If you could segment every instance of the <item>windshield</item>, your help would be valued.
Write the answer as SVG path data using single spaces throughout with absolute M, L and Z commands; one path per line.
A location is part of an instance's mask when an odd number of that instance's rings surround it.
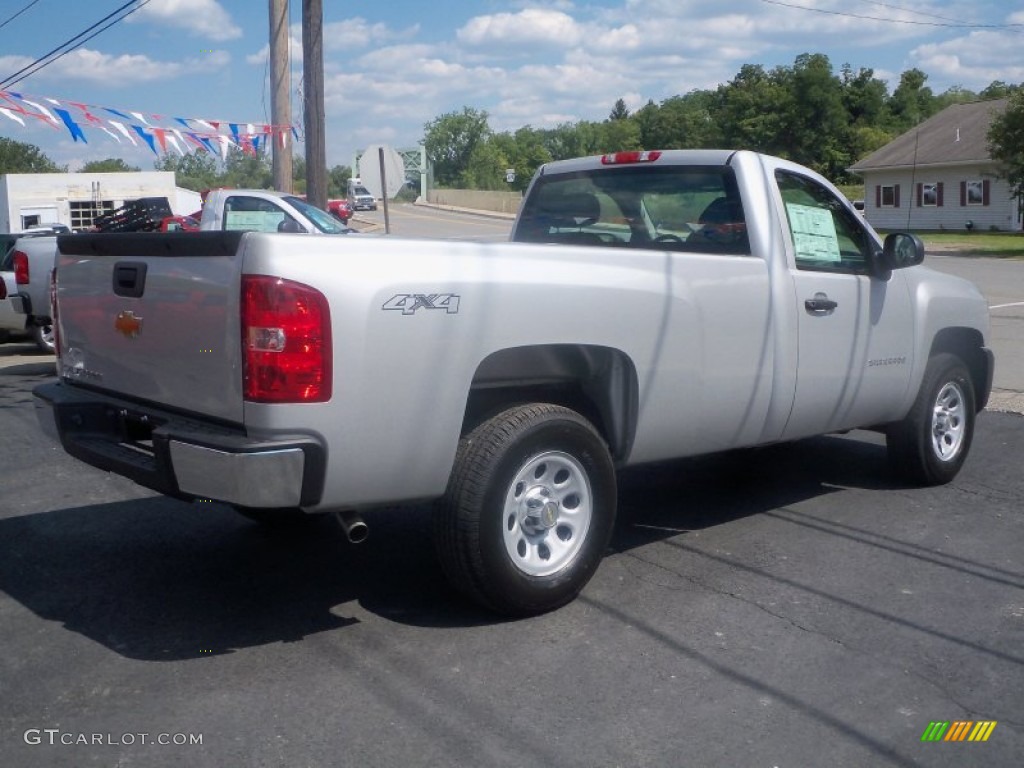
M 285 197 L 284 199 L 301 213 L 321 232 L 329 234 L 344 234 L 353 230 L 340 224 L 334 216 L 310 204 L 306 201 L 297 197 Z

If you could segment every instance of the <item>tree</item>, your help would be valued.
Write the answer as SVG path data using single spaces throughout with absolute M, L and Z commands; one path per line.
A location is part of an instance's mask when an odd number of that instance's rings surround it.
M 40 148 L 34 145 L 0 137 L 0 174 L 23 173 L 22 174 L 67 172 L 66 166 L 58 166 L 43 153 Z
M 328 196 L 331 198 L 337 198 L 344 197 L 347 193 L 347 187 L 348 181 L 352 176 L 352 171 L 349 166 L 337 165 L 329 169 L 328 174 Z
M 438 185 L 452 187 L 457 186 L 462 175 L 468 168 L 470 159 L 477 145 L 492 133 L 488 123 L 488 113 L 464 106 L 461 113 L 453 112 L 444 114 L 425 125 L 424 147 L 428 158 L 434 169 L 434 176 Z
M 183 156 L 166 154 L 154 163 L 155 170 L 162 171 L 169 171 L 175 173 L 175 182 L 177 186 L 199 192 L 220 186 L 224 186 L 218 173 L 217 162 L 211 154 L 199 149 Z
M 1008 97 L 1014 92 L 1024 88 L 1024 85 L 1012 85 L 999 80 L 991 82 L 989 86 L 982 90 L 978 96 L 979 100 L 989 100 Z
M 618 120 L 623 120 L 629 118 L 630 114 L 625 102 L 621 97 L 615 103 L 608 119 L 613 121 Z
M 782 74 L 781 79 L 788 93 L 784 132 L 778 138 L 777 146 L 782 147 L 786 156 L 831 178 L 837 178 L 845 173 L 845 168 L 854 159 L 849 156 L 844 138 L 849 124 L 849 116 L 844 104 L 841 81 L 834 75 L 828 57 L 822 54 L 802 54 L 796 58 L 794 66 Z
M 713 147 L 720 143 L 717 124 L 711 117 L 714 94 L 708 91 L 692 91 L 685 95 L 672 97 L 663 101 L 660 106 L 650 102 L 634 114 L 633 118 L 639 126 L 641 146 L 645 149 L 673 149 Z
M 79 172 L 86 173 L 140 172 L 141 168 L 128 165 L 122 158 L 108 158 L 103 160 L 89 161 L 84 163 Z
M 936 99 L 931 89 L 925 86 L 928 75 L 915 68 L 902 73 L 899 84 L 889 100 L 889 108 L 895 122 L 896 133 L 904 133 L 936 113 Z
M 224 166 L 223 185 L 228 187 L 262 189 L 270 189 L 273 184 L 273 176 L 269 158 L 265 155 L 257 153 L 251 154 L 234 147 L 229 152 Z
M 789 93 L 780 82 L 779 70 L 769 73 L 760 65 L 745 64 L 732 81 L 718 87 L 715 96 L 714 119 L 719 123 L 723 147 L 748 149 L 775 154 L 784 154 L 780 137 L 785 135 L 785 114 L 788 110 Z
M 992 157 L 1001 163 L 1000 175 L 1010 183 L 1011 194 L 1024 206 L 1024 89 L 1018 89 L 1009 97 L 1006 110 L 994 118 L 987 136 Z

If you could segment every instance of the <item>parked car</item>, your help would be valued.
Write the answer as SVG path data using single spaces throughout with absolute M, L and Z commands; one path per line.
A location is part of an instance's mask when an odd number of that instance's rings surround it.
M 8 317 L 6 311 L 0 318 L 0 329 L 29 334 L 41 350 L 47 352 L 54 352 L 53 328 L 50 313 L 49 275 L 53 268 L 56 254 L 56 235 L 50 227 L 40 227 L 28 230 L 20 234 L 0 263 L 0 269 L 5 274 L 13 275 L 13 284 L 5 282 L 5 296 L 3 300 L 13 311 L 14 316 Z
M 327 211 L 337 218 L 343 223 L 347 225 L 353 213 L 352 205 L 348 199 L 335 199 L 327 201 Z
M 0 343 L 5 343 L 15 338 L 26 336 L 27 316 L 16 312 L 10 297 L 18 292 L 14 271 L 1 271 L 0 276 Z

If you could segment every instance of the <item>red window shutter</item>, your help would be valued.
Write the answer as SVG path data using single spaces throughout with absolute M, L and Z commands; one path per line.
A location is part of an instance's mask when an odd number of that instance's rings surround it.
M 900 205 L 900 184 L 895 184 L 894 187 L 894 207 L 899 209 Z
M 943 182 L 938 182 L 937 185 L 936 203 L 937 207 L 943 207 L 944 203 L 944 186 Z
M 965 207 L 967 203 L 966 194 L 966 181 L 960 181 L 960 206 Z
M 990 181 L 986 179 L 987 180 L 983 180 L 983 206 L 990 206 Z
M 875 199 L 875 208 L 881 208 L 882 204 L 881 185 L 876 185 L 875 192 L 876 192 Z
M 916 183 L 916 207 L 922 207 L 923 199 L 923 183 Z

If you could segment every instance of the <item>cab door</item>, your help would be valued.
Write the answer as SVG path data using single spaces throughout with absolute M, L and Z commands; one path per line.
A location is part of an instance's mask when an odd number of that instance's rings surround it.
M 869 275 L 868 252 L 876 244 L 859 220 L 826 186 L 795 171 L 779 169 L 775 175 L 789 230 L 791 253 L 790 274 L 793 281 L 797 332 L 797 375 L 793 406 L 782 438 L 788 439 L 881 423 L 900 417 L 896 410 L 909 383 L 912 358 L 913 321 L 905 276 L 898 270 L 887 281 Z

